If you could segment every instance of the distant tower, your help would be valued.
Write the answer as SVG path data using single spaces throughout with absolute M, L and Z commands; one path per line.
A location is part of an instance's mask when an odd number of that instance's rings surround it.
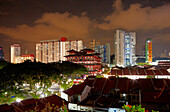
M 145 56 L 145 44 L 142 48 L 142 55 Z
M 21 48 L 19 44 L 14 44 L 12 45 L 11 46 L 11 63 L 18 63 L 19 62 L 18 59 L 20 58 L 17 58 L 21 56 Z
M 136 37 L 136 33 L 134 32 L 126 32 L 122 30 L 116 30 L 115 39 L 115 61 L 116 65 L 125 67 L 128 66 L 134 66 L 135 64 L 135 53 Z
M 106 43 L 106 45 L 96 45 L 94 49 L 95 51 L 95 52 L 99 53 L 101 58 L 101 62 L 106 64 L 110 64 L 110 43 Z
M 163 58 L 167 57 L 166 52 L 166 50 L 164 50 L 161 54 L 160 58 L 161 57 L 165 57 Z
M 149 63 L 152 63 L 152 40 L 153 39 L 149 38 L 146 40 L 145 47 L 145 54 L 146 60 L 145 61 Z
M 91 42 L 90 40 L 90 47 L 93 51 L 95 48 L 95 46 L 100 45 L 100 42 L 95 40 L 94 38 Z
M 4 53 L 2 47 L 0 47 L 0 60 L 4 60 Z

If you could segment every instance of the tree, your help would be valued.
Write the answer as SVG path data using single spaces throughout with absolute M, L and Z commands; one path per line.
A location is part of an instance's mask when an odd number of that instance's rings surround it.
M 48 90 L 52 85 L 56 83 L 59 84 L 65 89 L 71 86 L 72 86 L 71 80 L 69 84 L 68 85 L 68 80 L 75 77 L 76 76 L 87 72 L 87 70 L 84 66 L 68 62 L 58 63 L 50 63 L 44 64 L 46 63 L 35 62 L 25 61 L 24 63 L 16 64 L 14 64 L 8 63 L 8 65 L 3 67 L 0 71 L 0 81 L 1 81 L 0 85 L 0 103 L 8 102 L 7 101 L 7 99 L 12 99 L 8 101 L 10 102 L 19 96 L 24 96 L 24 94 L 28 94 L 34 98 L 38 98 L 42 96 L 49 95 L 52 93 Z M 1 101 L 3 98 L 5 100 Z

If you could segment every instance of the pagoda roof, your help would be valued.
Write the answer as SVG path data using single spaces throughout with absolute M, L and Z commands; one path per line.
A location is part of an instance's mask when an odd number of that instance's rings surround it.
M 87 49 L 83 49 L 80 51 L 85 52 L 93 52 L 95 51 L 89 48 L 85 48 Z
M 73 50 L 66 51 L 69 52 L 78 52 L 76 51 L 72 49 Z

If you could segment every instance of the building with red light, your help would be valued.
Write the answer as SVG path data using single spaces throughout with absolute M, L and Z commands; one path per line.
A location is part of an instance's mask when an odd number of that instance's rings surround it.
M 35 56 L 32 54 L 25 54 L 21 56 L 21 63 L 27 60 L 31 60 L 33 63 Z
M 4 60 L 4 53 L 2 47 L 0 47 L 0 60 Z
M 95 53 L 94 50 L 90 49 L 85 49 L 81 50 L 80 52 L 78 52 L 74 50 L 70 50 L 68 51 L 69 55 L 64 56 L 68 59 L 66 59 L 67 61 L 75 63 L 84 65 L 88 70 L 88 74 L 89 73 L 94 75 L 97 74 L 101 72 L 101 63 L 100 59 L 102 59 L 98 56 L 100 55 L 99 53 Z
M 68 55 L 67 51 L 73 49 L 79 51 L 83 48 L 83 41 L 81 40 L 67 40 L 67 38 L 63 37 L 62 36 L 60 40 L 49 40 L 41 41 L 37 43 L 36 44 L 36 61 L 38 61 L 44 63 L 57 62 L 61 61 L 65 61 L 67 59 L 63 56 Z
M 148 39 L 147 39 L 145 47 L 145 50 L 146 62 L 152 63 L 152 39 L 150 38 Z
M 20 58 L 17 58 L 21 56 L 21 48 L 19 44 L 14 44 L 12 45 L 11 46 L 11 63 L 20 63 L 18 59 Z

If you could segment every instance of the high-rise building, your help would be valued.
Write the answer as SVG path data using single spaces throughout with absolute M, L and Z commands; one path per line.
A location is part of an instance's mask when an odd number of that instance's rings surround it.
M 19 44 L 14 44 L 12 45 L 11 46 L 11 63 L 20 63 L 20 58 L 19 58 L 21 55 L 21 48 Z
M 4 60 L 4 53 L 2 47 L 0 47 L 0 60 Z
M 153 39 L 149 38 L 146 40 L 145 47 L 145 60 L 146 58 L 145 62 L 152 63 L 152 40 Z
M 100 45 L 100 42 L 95 40 L 94 38 L 91 42 L 90 40 L 90 47 L 89 45 L 90 49 L 94 50 L 95 48 L 95 46 Z
M 36 61 L 42 62 L 44 63 L 57 62 L 61 61 L 65 61 L 67 59 L 64 56 L 68 55 L 68 50 L 72 50 L 72 49 L 77 51 L 81 51 L 79 50 L 83 49 L 83 41 L 81 40 L 67 40 L 67 38 L 63 37 L 61 37 L 61 40 L 51 40 L 41 41 L 38 43 L 36 43 Z
M 95 52 L 99 53 L 101 58 L 101 62 L 106 64 L 110 64 L 110 43 L 106 43 L 106 45 L 96 45 L 94 49 L 95 51 Z
M 115 37 L 115 61 L 116 65 L 125 67 L 126 66 L 134 66 L 135 64 L 135 53 L 136 37 L 136 33 L 134 32 L 128 32 L 121 30 L 116 30 Z

